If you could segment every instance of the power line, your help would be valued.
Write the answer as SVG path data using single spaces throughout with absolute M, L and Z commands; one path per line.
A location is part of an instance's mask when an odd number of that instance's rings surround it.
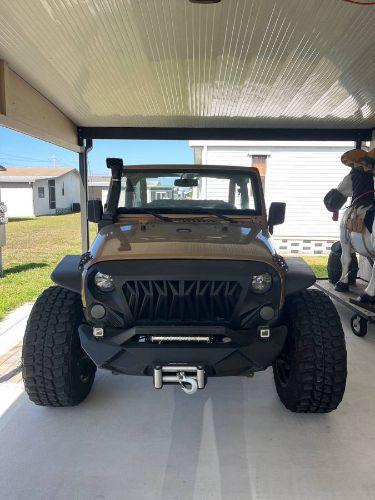
M 9 155 L 0 153 L 0 157 L 3 159 L 6 159 L 20 161 L 39 162 L 51 162 L 51 160 L 40 159 L 36 158 L 26 157 L 13 155 Z
M 0 152 L 0 157 L 6 159 L 23 161 L 23 160 L 31 162 L 36 162 L 51 163 L 51 162 L 55 164 L 57 160 L 58 161 L 61 162 L 61 160 L 54 154 L 51 155 L 49 160 L 39 158 L 20 155 L 14 155 L 16 154 Z

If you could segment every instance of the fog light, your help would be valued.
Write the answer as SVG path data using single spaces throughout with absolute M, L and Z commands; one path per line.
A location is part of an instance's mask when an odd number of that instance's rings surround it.
M 275 315 L 274 309 L 270 306 L 265 306 L 260 309 L 260 317 L 265 320 L 268 321 L 272 320 L 274 317 L 274 313 Z
M 252 276 L 251 281 L 251 288 L 253 292 L 262 294 L 267 292 L 271 289 L 272 285 L 272 277 L 269 273 L 265 272 L 267 273 Z
M 106 316 L 106 311 L 105 307 L 100 304 L 94 304 L 90 309 L 90 314 L 92 317 L 93 318 L 97 320 L 104 318 L 105 314 Z
M 96 287 L 100 289 L 102 291 L 111 291 L 114 289 L 114 285 L 112 277 L 110 275 L 104 274 L 98 271 L 95 275 L 94 280 Z

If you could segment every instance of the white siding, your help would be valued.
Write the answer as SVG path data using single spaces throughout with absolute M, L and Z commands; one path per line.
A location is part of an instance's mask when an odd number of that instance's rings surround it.
M 273 201 L 286 201 L 287 209 L 285 223 L 281 226 L 275 227 L 275 236 L 337 238 L 339 233 L 339 223 L 332 221 L 332 215 L 324 206 L 323 199 L 326 193 L 332 188 L 337 186 L 342 179 L 350 170 L 339 161 L 343 150 L 308 150 L 302 151 L 290 150 L 280 151 L 269 158 L 266 179 L 266 199 L 267 205 Z
M 217 179 L 213 178 L 211 179 L 207 179 L 203 180 L 203 187 L 206 198 L 212 200 L 221 200 L 228 201 L 229 185 L 229 180 L 223 179 Z
M 103 189 L 101 186 L 90 186 L 88 189 L 88 196 L 90 200 L 98 199 L 100 200 L 102 199 L 102 195 Z
M 340 162 L 340 158 L 344 151 L 349 149 L 348 145 L 338 146 L 295 146 L 287 147 L 270 145 L 261 147 L 233 146 L 208 146 L 204 148 L 202 160 L 204 164 L 229 165 L 250 166 L 252 162 L 251 155 L 268 155 L 265 192 L 267 206 L 273 201 L 284 201 L 287 205 L 286 220 L 284 224 L 275 228 L 275 237 L 288 237 L 334 239 L 338 237 L 339 227 L 338 222 L 333 222 L 323 203 L 323 197 L 331 188 L 336 187 L 349 170 Z M 210 197 L 220 193 L 217 185 L 213 183 L 209 189 Z
M 80 203 L 80 178 L 78 172 L 74 171 L 71 171 L 66 174 L 56 179 L 56 210 L 71 210 L 73 203 Z M 64 195 L 63 192 L 63 187 L 64 189 Z
M 0 183 L 1 197 L 1 201 L 4 202 L 8 209 L 6 214 L 8 218 L 30 218 L 35 217 L 33 205 L 33 193 L 32 186 L 27 183 Z
M 105 203 L 106 205 L 109 188 L 105 187 L 103 188 L 102 189 L 102 203 L 104 207 Z M 125 205 L 125 190 L 123 187 L 120 194 L 119 203 L 119 207 L 124 207 Z

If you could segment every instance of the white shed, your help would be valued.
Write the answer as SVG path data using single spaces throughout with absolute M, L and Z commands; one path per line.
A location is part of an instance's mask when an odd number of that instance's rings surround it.
M 110 182 L 110 176 L 97 175 L 93 175 L 88 177 L 88 199 L 97 199 L 102 200 L 103 205 L 106 201 L 108 191 Z
M 354 147 L 353 142 L 331 142 L 275 141 L 271 142 L 265 141 L 190 141 L 189 145 L 194 148 L 196 163 L 222 165 L 257 166 L 261 173 L 267 205 L 274 201 L 284 201 L 287 205 L 286 219 L 283 225 L 275 227 L 274 240 L 281 253 L 295 253 L 318 254 L 328 253 L 333 242 L 339 239 L 339 223 L 332 221 L 332 216 L 326 209 L 323 203 L 323 197 L 332 187 L 336 187 L 348 170 L 340 161 L 341 155 L 347 150 Z
M 77 208 L 80 200 L 80 178 L 76 169 L 63 167 L 7 167 L 6 171 L 0 171 L 0 185 L 2 201 L 7 205 L 7 216 L 10 218 L 30 218 L 42 215 L 49 215 L 63 213 L 68 213 Z

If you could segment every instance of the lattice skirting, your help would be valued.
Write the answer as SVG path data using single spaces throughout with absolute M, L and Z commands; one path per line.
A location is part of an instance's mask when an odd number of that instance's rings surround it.
M 340 238 L 334 239 L 305 238 L 287 237 L 274 237 L 273 239 L 278 253 L 282 254 L 295 254 L 318 255 L 329 255 L 332 244 Z

